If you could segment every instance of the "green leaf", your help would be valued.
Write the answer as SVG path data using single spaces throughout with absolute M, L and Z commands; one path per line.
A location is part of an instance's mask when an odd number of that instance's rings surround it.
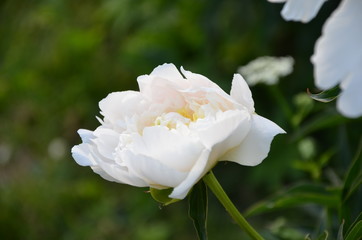
M 347 240 L 357 240 L 361 239 L 362 233 L 362 220 L 358 221 L 347 235 L 348 236 L 344 239 Z
M 355 214 L 358 209 L 356 209 L 352 206 L 358 206 L 353 203 L 360 201 L 356 197 L 359 194 L 354 194 L 360 187 L 362 183 L 362 153 L 361 155 L 362 149 L 362 138 L 359 145 L 359 146 L 351 165 L 346 175 L 342 192 L 341 197 L 341 203 L 340 207 L 341 219 L 345 219 L 345 227 L 350 229 L 351 219 L 356 218 Z
M 192 220 L 197 233 L 200 240 L 206 240 L 207 238 L 207 215 L 208 207 L 207 188 L 204 182 L 203 181 L 199 181 L 193 188 L 190 194 L 189 199 L 189 215 Z
M 168 197 L 171 193 L 173 190 L 173 188 L 164 189 L 160 190 L 161 189 L 150 188 L 150 192 L 152 197 L 157 201 L 161 203 L 166 206 L 167 205 L 174 203 L 178 201 L 180 200 L 178 199 L 173 199 Z
M 315 100 L 318 101 L 325 103 L 331 102 L 332 101 L 337 98 L 341 91 L 342 90 L 337 86 L 332 88 L 321 92 L 317 94 L 312 94 L 307 88 L 307 92 L 310 97 Z
M 362 138 L 361 140 L 358 149 L 351 166 L 346 176 L 344 185 L 342 193 L 342 197 L 343 201 L 346 201 L 361 184 L 362 182 L 362 153 L 361 155 L 362 149 Z
M 313 203 L 328 207 L 337 207 L 340 202 L 340 191 L 337 189 L 329 189 L 324 186 L 320 185 L 312 184 L 302 184 L 291 188 L 283 192 L 264 201 L 262 201 L 252 206 L 246 211 L 245 215 L 249 216 L 284 208 L 297 206 L 309 203 Z
M 362 221 L 362 212 L 361 212 L 351 225 L 347 232 L 345 233 L 347 234 L 351 231 L 354 226 L 360 221 Z

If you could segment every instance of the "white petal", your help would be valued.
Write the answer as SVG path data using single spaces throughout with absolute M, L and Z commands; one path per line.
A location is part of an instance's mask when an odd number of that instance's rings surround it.
M 93 131 L 88 130 L 84 129 L 79 129 L 77 132 L 80 136 L 82 140 L 83 143 L 89 143 L 92 141 L 90 140 L 94 138 Z
M 99 174 L 104 178 L 108 180 L 105 176 L 104 173 L 111 177 L 112 178 L 117 182 L 126 184 L 139 187 L 145 187 L 149 185 L 143 180 L 129 170 L 128 168 L 104 161 L 100 161 L 98 162 L 100 169 L 96 168 L 93 168 L 94 171 Z
M 241 139 L 232 146 L 233 147 L 240 143 L 242 139 L 250 129 L 250 115 L 247 111 L 237 110 L 230 110 L 225 112 L 219 112 L 216 116 L 216 118 L 210 118 L 200 119 L 194 123 L 190 124 L 190 129 L 198 134 L 202 142 L 207 148 L 211 149 L 217 144 L 221 143 L 230 137 L 234 132 L 237 128 L 241 127 L 245 133 L 244 136 L 240 135 Z M 226 152 L 229 149 L 225 149 Z
M 180 108 L 185 104 L 184 98 L 179 92 L 188 87 L 188 82 L 184 79 L 180 79 L 177 81 L 173 81 L 169 78 L 163 78 L 159 76 L 144 75 L 137 78 L 138 83 L 139 85 L 140 91 L 144 97 L 154 104 L 163 104 L 169 106 L 169 109 L 166 109 L 169 111 Z
M 102 127 L 98 127 L 94 132 L 94 134 L 96 137 L 93 141 L 99 153 L 104 157 L 109 159 L 113 159 L 114 158 L 114 154 L 119 143 L 119 139 L 120 135 L 116 132 L 114 130 Z
M 91 166 L 92 170 L 97 174 L 101 176 L 103 179 L 114 182 L 119 182 L 118 180 L 112 177 L 101 168 L 100 167 L 96 165 L 97 166 Z
M 248 134 L 239 146 L 231 150 L 225 154 L 222 158 L 228 161 L 232 161 L 238 163 L 242 165 L 251 166 L 257 165 L 262 162 L 262 160 L 266 158 L 268 154 L 270 149 L 270 145 L 275 135 L 286 132 L 277 125 L 271 121 L 256 114 L 252 116 L 252 123 L 251 128 Z
M 82 166 L 92 166 L 96 164 L 96 163 L 93 157 L 90 153 L 90 149 L 91 145 L 87 143 L 83 143 L 73 147 L 71 150 L 72 156 L 77 163 L 78 164 Z
M 204 147 L 196 137 L 182 135 L 174 129 L 170 130 L 164 126 L 155 126 L 151 127 L 146 127 L 143 131 L 143 136 L 135 135 L 134 137 L 134 141 L 132 145 L 132 149 L 139 154 L 158 160 L 161 163 L 169 167 L 177 170 L 183 172 L 189 171 L 198 159 Z
M 337 108 L 344 116 L 352 118 L 356 118 L 362 115 L 362 60 L 358 67 L 342 82 L 341 87 L 342 91 L 341 95 L 337 98 Z
M 174 64 L 168 64 L 166 63 L 157 67 L 152 71 L 150 75 L 152 76 L 159 77 L 166 79 L 174 80 L 176 81 L 180 81 L 184 80 L 183 76 L 181 74 Z
M 163 164 L 159 161 L 150 157 L 140 154 L 134 153 L 131 151 L 125 151 L 123 156 L 125 164 L 126 164 L 130 172 L 135 175 L 142 179 L 151 187 L 160 188 L 175 187 L 186 178 L 188 172 L 181 172 L 167 166 Z
M 177 187 L 175 187 L 171 194 L 169 196 L 170 198 L 181 199 L 185 198 L 190 190 L 208 171 L 215 165 L 216 161 L 209 161 L 209 156 L 210 152 L 208 149 L 204 149 L 198 160 L 191 170 L 188 174 L 185 180 L 180 183 Z
M 184 76 L 189 80 L 192 87 L 193 88 L 197 88 L 201 87 L 206 88 L 214 88 L 223 91 L 219 86 L 210 80 L 206 77 L 200 74 L 197 74 L 190 71 L 186 70 L 182 67 L 181 66 L 181 71 Z
M 239 74 L 234 74 L 234 76 L 232 82 L 232 86 L 230 94 L 233 99 L 235 100 L 243 106 L 245 106 L 252 114 L 255 110 L 254 107 L 254 103 L 250 89 L 243 77 Z
M 275 3 L 279 3 L 287 1 L 285 0 L 267 0 L 270 2 Z
M 284 19 L 288 21 L 292 20 L 295 21 L 300 21 L 304 23 L 308 22 L 315 17 L 321 7 L 326 0 L 288 0 L 285 4 L 281 13 Z
M 99 102 L 99 106 L 101 110 L 101 115 L 105 116 L 105 120 L 111 121 L 112 127 L 123 127 L 122 123 L 125 117 L 131 117 L 137 114 L 143 113 L 149 105 L 140 93 L 135 91 L 125 91 L 119 92 L 110 93 L 107 97 L 103 99 Z
M 315 46 L 315 52 L 311 59 L 314 65 L 314 70 L 315 84 L 322 89 L 328 89 L 333 87 L 339 83 L 342 79 L 346 78 L 348 74 L 353 72 L 362 67 L 360 65 L 362 57 L 362 33 L 361 29 L 362 17 L 361 11 L 362 7 L 362 0 L 344 0 L 325 23 L 322 31 L 322 35 L 318 40 Z
M 185 70 L 182 66 L 181 71 L 189 82 L 190 85 L 188 89 L 183 91 L 184 92 L 201 92 L 208 93 L 208 92 L 217 94 L 221 97 L 233 103 L 233 99 L 222 89 L 216 84 L 210 80 L 206 77 L 200 74 L 193 73 L 190 71 Z

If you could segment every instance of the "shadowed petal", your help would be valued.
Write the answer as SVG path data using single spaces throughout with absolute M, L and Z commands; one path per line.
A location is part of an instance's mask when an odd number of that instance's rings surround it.
M 341 95 L 337 98 L 337 107 L 340 112 L 345 116 L 352 118 L 356 118 L 362 115 L 362 60 L 357 69 L 352 73 L 342 82 L 341 87 L 342 91 Z
M 318 40 L 315 46 L 315 52 L 311 59 L 314 65 L 314 75 L 316 80 L 316 84 L 319 88 L 324 89 L 332 88 L 336 85 L 351 72 L 356 71 L 361 67 L 360 65 L 362 57 L 362 33 L 361 29 L 362 17 L 361 11 L 362 7 L 362 1 L 358 0 L 344 0 L 327 21 L 324 26 L 322 31 L 322 35 Z

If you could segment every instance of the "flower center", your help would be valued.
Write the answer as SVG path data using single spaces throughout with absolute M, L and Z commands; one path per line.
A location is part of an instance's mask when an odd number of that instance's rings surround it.
M 154 122 L 154 126 L 165 126 L 171 129 L 175 129 L 179 127 L 180 125 L 184 125 L 189 126 L 190 122 L 195 122 L 199 119 L 204 118 L 205 116 L 204 112 L 200 107 L 194 110 L 189 106 L 187 104 L 186 106 L 182 108 L 177 110 L 176 112 L 172 112 L 164 113 L 156 118 Z

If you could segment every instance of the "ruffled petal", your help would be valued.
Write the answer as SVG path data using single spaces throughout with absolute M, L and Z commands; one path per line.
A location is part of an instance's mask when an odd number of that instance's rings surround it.
M 180 73 L 173 64 L 165 64 L 158 67 L 149 75 L 143 75 L 138 77 L 137 79 L 141 94 L 151 102 L 154 104 L 161 104 L 169 106 L 166 111 L 174 110 L 180 108 L 185 105 L 185 101 L 180 91 L 181 91 L 189 87 L 188 81 L 185 80 Z M 171 76 L 167 76 L 168 73 Z
M 361 11 L 362 7 L 362 0 L 344 0 L 325 23 L 322 31 L 322 35 L 318 40 L 315 46 L 315 52 L 311 59 L 314 65 L 314 74 L 316 86 L 322 89 L 328 89 L 333 87 L 336 85 L 350 73 L 356 71 L 361 68 L 362 52 L 362 33 L 361 29 L 362 17 Z
M 293 21 L 300 21 L 304 23 L 308 22 L 316 16 L 319 10 L 323 4 L 326 0 L 288 0 L 285 4 L 283 8 L 281 13 L 284 19 L 288 21 L 292 20 Z
M 252 116 L 252 121 L 250 130 L 248 134 L 239 146 L 231 150 L 224 155 L 221 159 L 238 163 L 242 165 L 250 166 L 254 166 L 260 164 L 262 160 L 266 158 L 269 152 L 271 143 L 275 135 L 286 132 L 273 122 L 256 114 Z
M 112 125 L 110 126 L 122 129 L 126 128 L 125 123 L 125 118 L 130 118 L 135 115 L 143 113 L 149 106 L 149 104 L 143 97 L 139 92 L 133 91 L 125 91 L 123 92 L 118 92 L 110 93 L 107 97 L 103 99 L 99 102 L 99 106 L 101 110 L 101 114 L 105 117 L 105 122 L 108 122 Z
M 114 155 L 116 151 L 116 149 L 119 143 L 119 134 L 113 130 L 108 128 L 100 127 L 98 127 L 93 134 L 97 138 L 93 139 L 94 145 L 95 146 L 102 157 L 112 160 L 114 159 Z
M 234 76 L 232 82 L 232 87 L 230 93 L 230 94 L 232 98 L 243 106 L 244 106 L 250 111 L 248 112 L 254 113 L 255 111 L 254 107 L 254 103 L 250 89 L 243 77 L 239 74 L 234 74 Z

